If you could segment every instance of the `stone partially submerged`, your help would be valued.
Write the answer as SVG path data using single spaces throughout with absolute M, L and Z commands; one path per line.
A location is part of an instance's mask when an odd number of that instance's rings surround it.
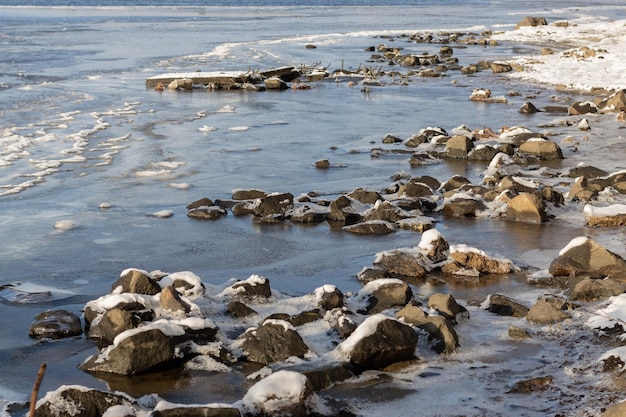
M 552 276 L 587 276 L 593 278 L 603 278 L 608 277 L 620 281 L 626 281 L 626 261 L 620 256 L 606 249 L 594 241 L 586 237 L 577 237 L 571 241 L 568 245 L 559 252 L 559 256 L 553 260 L 549 267 L 549 271 Z

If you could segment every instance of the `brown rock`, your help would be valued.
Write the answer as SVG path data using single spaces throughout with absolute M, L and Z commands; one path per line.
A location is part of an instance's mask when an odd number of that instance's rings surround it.
M 542 139 L 531 139 L 520 145 L 519 150 L 521 154 L 533 155 L 538 157 L 542 160 L 558 160 L 563 159 L 563 155 L 559 146 L 554 142 Z
M 537 17 L 525 17 L 515 26 L 515 30 L 516 30 L 524 26 L 534 26 L 532 27 L 546 25 L 548 24 L 546 19 L 545 18 Z
M 542 199 L 535 194 L 527 193 L 522 193 L 512 199 L 507 204 L 507 208 L 505 214 L 505 219 L 512 221 L 537 224 L 548 221 L 548 219 Z

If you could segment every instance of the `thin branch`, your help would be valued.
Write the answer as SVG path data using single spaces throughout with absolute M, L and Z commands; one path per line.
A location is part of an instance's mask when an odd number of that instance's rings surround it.
M 46 368 L 46 363 L 42 363 L 40 366 L 34 386 L 31 395 L 30 406 L 30 410 L 29 417 L 35 417 L 36 404 L 39 390 Z

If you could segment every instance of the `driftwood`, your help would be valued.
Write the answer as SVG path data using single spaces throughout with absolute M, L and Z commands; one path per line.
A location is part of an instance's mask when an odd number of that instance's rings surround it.
M 29 417 L 35 417 L 36 408 L 36 404 L 39 390 L 46 368 L 46 363 L 42 363 L 40 366 L 34 386 L 31 395 L 29 414 Z

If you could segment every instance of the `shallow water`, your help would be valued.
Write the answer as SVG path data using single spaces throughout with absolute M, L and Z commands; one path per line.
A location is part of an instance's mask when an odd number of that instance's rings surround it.
M 0 7 L 0 95 L 0 233 L 4 238 L 0 248 L 0 284 L 18 282 L 52 288 L 51 300 L 16 304 L 12 293 L 0 292 L 8 301 L 0 302 L 0 357 L 6 371 L 0 376 L 0 398 L 26 400 L 41 360 L 51 363 L 41 391 L 51 390 L 65 383 L 105 388 L 107 384 L 75 368 L 95 349 L 82 338 L 41 344 L 27 337 L 27 328 L 33 316 L 47 308 L 64 308 L 79 314 L 86 301 L 106 293 L 121 271 L 129 267 L 172 272 L 190 270 L 212 286 L 255 273 L 269 278 L 273 287 L 286 294 L 301 295 L 329 282 L 346 291 L 357 291 L 361 285 L 353 276 L 372 262 L 376 252 L 418 244 L 420 234 L 404 231 L 381 237 L 354 236 L 332 228 L 326 223 L 309 227 L 293 224 L 257 225 L 248 218 L 229 217 L 212 223 L 187 219 L 185 205 L 202 197 L 228 198 L 234 188 L 253 188 L 299 194 L 315 191 L 329 197 L 361 187 L 381 189 L 391 183 L 391 175 L 403 171 L 413 176 L 430 175 L 442 180 L 459 173 L 480 184 L 486 165 L 448 162 L 411 169 L 408 155 L 369 155 L 388 132 L 405 138 L 429 125 L 451 129 L 464 123 L 472 128 L 523 125 L 533 128 L 560 117 L 542 113 L 528 117 L 516 111 L 529 96 L 537 106 L 575 99 L 575 95 L 519 84 L 485 73 L 469 77 L 452 72 L 440 79 L 418 79 L 408 85 L 373 88 L 368 94 L 333 79 L 315 84 L 312 90 L 252 93 L 232 91 L 155 92 L 144 87 L 145 77 L 171 71 L 268 69 L 276 66 L 320 63 L 332 69 L 372 65 L 366 47 L 389 42 L 418 52 L 438 52 L 439 45 L 412 44 L 397 35 L 418 30 L 440 29 L 477 31 L 512 27 L 523 15 L 539 14 L 556 20 L 591 12 L 546 5 L 542 2 L 508 4 L 482 2 L 456 5 L 451 15 L 449 5 L 359 8 L 265 7 L 206 7 L 38 8 Z M 565 213 L 562 220 L 539 227 L 484 219 L 439 219 L 438 229 L 451 244 L 465 243 L 508 258 L 529 269 L 544 269 L 570 238 L 586 234 L 618 251 L 623 247 L 622 231 L 585 230 L 577 213 Z M 213 402 L 222 396 L 226 402 L 242 397 L 238 387 L 232 392 L 202 390 L 216 379 L 197 371 L 129 387 L 124 380 L 109 382 L 109 387 L 138 395 L 154 391 L 173 401 Z M 567 147 L 564 167 L 589 159 L 591 149 L 602 155 L 601 166 L 609 170 L 624 169 L 622 132 L 600 117 L 592 119 L 600 126 L 586 143 L 575 126 L 558 130 L 582 140 L 578 149 Z M 480 302 L 488 293 L 501 292 L 530 299 L 537 294 L 524 285 L 523 277 L 506 277 L 478 286 L 471 283 L 427 284 L 415 289 L 422 296 L 434 291 L 452 292 L 459 300 Z M 472 46 L 454 51 L 463 64 L 536 51 L 538 47 L 506 44 L 488 48 Z M 486 84 L 499 96 L 514 90 L 520 92 L 507 106 L 468 102 L 472 90 Z M 327 157 L 335 168 L 317 171 L 313 162 Z M 68 230 L 54 229 L 56 222 L 69 220 L 76 226 Z M 172 210 L 175 216 L 165 219 L 149 216 L 161 210 Z M 479 313 L 476 326 L 491 319 Z M 220 375 L 220 384 L 227 385 L 231 376 Z M 480 347 L 480 342 L 469 341 L 468 349 Z M 608 9 L 616 18 L 624 10 Z M 395 40 L 374 36 L 392 34 Z

